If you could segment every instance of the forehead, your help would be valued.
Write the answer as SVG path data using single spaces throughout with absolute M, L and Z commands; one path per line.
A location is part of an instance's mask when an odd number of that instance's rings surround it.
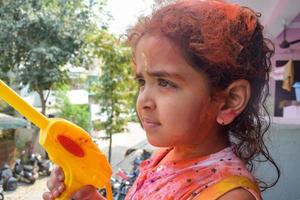
M 159 35 L 144 35 L 140 40 L 137 45 L 136 52 L 136 57 L 140 56 L 142 54 L 147 54 L 148 56 L 153 55 L 160 55 L 162 52 L 164 55 L 168 55 L 171 53 L 179 54 L 178 49 L 171 41 L 171 40 L 166 37 Z
M 168 74 L 178 75 L 186 84 L 195 85 L 203 85 L 200 87 L 208 87 L 208 80 L 205 74 L 195 69 L 186 62 L 179 49 L 171 40 L 165 37 L 161 36 L 143 36 L 137 46 L 135 56 L 136 62 L 136 66 L 135 73 L 140 75 L 149 74 L 146 72 L 160 72 L 162 71 Z
M 147 67 L 149 69 L 153 69 L 159 67 L 165 70 L 174 70 L 185 69 L 186 67 L 190 67 L 185 60 L 180 52 L 179 48 L 168 38 L 160 35 L 146 35 L 142 37 L 137 45 L 136 52 L 135 51 L 136 70 Z

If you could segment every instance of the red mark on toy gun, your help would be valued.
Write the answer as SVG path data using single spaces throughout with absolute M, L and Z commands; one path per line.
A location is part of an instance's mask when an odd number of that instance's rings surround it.
M 74 155 L 78 157 L 82 157 L 84 156 L 84 152 L 82 148 L 75 142 L 69 138 L 65 136 L 61 135 L 60 134 L 57 138 L 61 145 L 69 152 Z

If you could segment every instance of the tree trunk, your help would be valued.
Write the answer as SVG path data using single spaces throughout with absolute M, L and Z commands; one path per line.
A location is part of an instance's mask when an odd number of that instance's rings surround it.
M 38 90 L 38 93 L 40 98 L 42 109 L 41 113 L 45 115 L 46 115 L 46 103 L 44 95 L 43 90 Z
M 109 163 L 111 163 L 111 159 L 112 149 L 112 133 L 110 130 L 109 137 L 109 146 L 108 157 Z
M 113 128 L 109 131 L 109 163 L 111 163 L 112 146 L 112 138 Z M 111 123 L 112 128 L 114 125 L 114 116 L 115 118 L 114 113 L 114 102 L 112 101 L 111 104 L 111 109 L 112 107 L 110 115 L 112 124 Z M 112 99 L 113 93 L 113 88 L 110 92 L 111 98 Z M 110 75 L 112 78 L 112 70 L 110 70 Z

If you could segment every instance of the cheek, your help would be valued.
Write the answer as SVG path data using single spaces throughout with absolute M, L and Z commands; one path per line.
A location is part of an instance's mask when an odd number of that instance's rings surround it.
M 138 95 L 136 102 L 135 107 L 136 105 L 136 111 L 138 115 L 139 115 L 141 107 L 140 100 L 139 96 Z
M 164 118 L 164 120 L 168 122 L 168 124 L 172 125 L 173 126 L 178 126 L 184 128 L 188 128 L 188 126 L 193 126 L 197 123 L 199 122 L 199 118 L 203 113 L 203 108 L 201 102 L 197 102 L 186 99 L 174 98 L 169 101 L 163 102 L 160 103 L 159 108 L 160 116 Z
M 204 125 L 205 126 L 208 121 L 211 120 L 213 113 L 208 102 L 202 100 L 204 99 L 199 99 L 198 101 L 191 101 L 186 104 L 187 105 L 182 105 L 182 109 L 180 110 L 183 111 L 179 113 L 175 116 L 182 116 L 182 117 L 184 120 L 185 124 L 192 126 L 196 126 L 201 127 Z

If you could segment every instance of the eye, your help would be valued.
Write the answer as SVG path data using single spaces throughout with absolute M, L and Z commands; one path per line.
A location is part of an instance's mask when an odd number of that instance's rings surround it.
M 163 79 L 158 79 L 158 82 L 159 86 L 166 88 L 170 87 L 173 88 L 177 88 L 176 84 L 173 83 L 173 82 Z
M 141 78 L 136 78 L 136 81 L 139 87 L 143 87 L 145 84 L 145 80 Z

